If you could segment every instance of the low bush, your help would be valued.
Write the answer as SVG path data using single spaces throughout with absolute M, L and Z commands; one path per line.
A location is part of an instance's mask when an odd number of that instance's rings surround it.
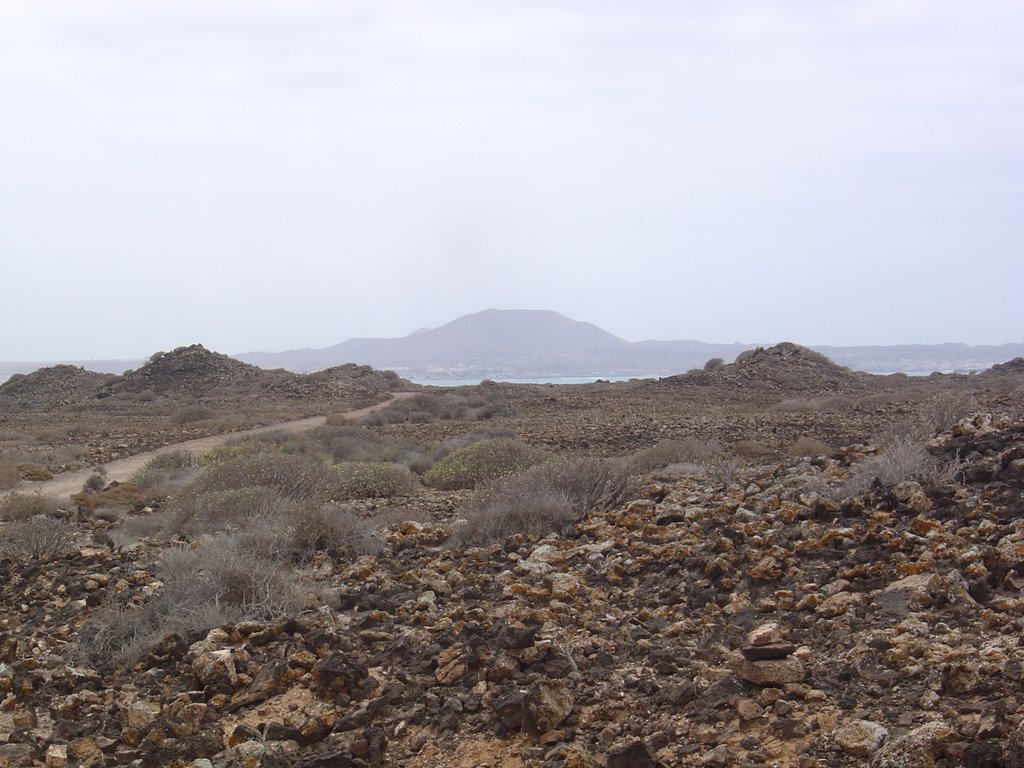
M 545 457 L 544 452 L 515 440 L 503 439 L 492 439 L 471 443 L 450 453 L 433 465 L 422 477 L 425 485 L 446 490 L 472 488 L 494 479 L 513 474 L 543 461 Z
M 418 479 L 407 467 L 398 464 L 382 462 L 346 462 L 336 466 L 337 478 L 334 495 L 338 499 L 375 498 L 387 498 L 412 494 L 419 485 Z
M 214 491 L 256 488 L 271 488 L 286 498 L 294 500 L 328 500 L 336 482 L 336 474 L 331 467 L 312 457 L 301 455 L 288 455 L 275 452 L 244 456 L 227 460 L 208 467 L 181 494 L 198 494 Z
M 201 467 L 211 467 L 237 459 L 252 457 L 262 454 L 278 452 L 276 447 L 271 444 L 260 439 L 249 438 L 231 442 L 225 445 L 214 448 L 200 454 L 196 459 L 197 465 Z
M 169 506 L 169 510 L 174 516 L 174 531 L 178 533 L 211 534 L 237 528 L 247 528 L 255 518 L 284 519 L 291 503 L 272 488 L 258 487 L 233 489 L 205 491 L 201 493 L 183 494 L 174 498 Z
M 499 416 L 512 415 L 512 410 L 501 394 L 492 387 L 481 386 L 468 393 L 455 393 L 435 394 L 421 393 L 409 398 L 394 401 L 385 408 L 374 412 L 362 418 L 359 423 L 374 426 L 396 423 L 425 423 L 448 420 L 473 421 L 487 420 Z
M 701 461 L 721 449 L 719 445 L 691 438 L 683 440 L 664 440 L 648 448 L 635 452 L 625 459 L 628 466 L 636 473 L 643 474 L 677 464 Z
M 938 470 L 937 463 L 927 451 L 920 439 L 912 435 L 897 435 L 884 441 L 879 453 L 868 457 L 854 465 L 846 482 L 843 487 L 843 493 L 846 498 L 857 496 L 867 492 L 876 481 L 887 487 L 891 487 L 906 481 L 926 481 L 935 477 Z
M 374 525 L 372 521 L 358 515 L 342 505 L 332 503 L 314 507 L 298 507 L 292 512 L 289 529 L 291 536 L 289 549 L 290 557 L 300 561 L 308 560 L 315 554 L 322 551 L 334 556 L 374 554 L 381 550 L 381 542 L 373 536 Z
M 739 440 L 732 447 L 732 451 L 735 455 L 743 457 L 752 458 L 762 457 L 771 454 L 772 450 L 764 444 L 754 440 Z
M 157 577 L 163 584 L 159 593 L 140 605 L 127 605 L 114 598 L 97 610 L 81 630 L 78 646 L 79 653 L 92 663 L 107 663 L 112 656 L 118 661 L 133 661 L 171 632 L 177 632 L 190 641 L 212 628 L 231 622 L 246 620 L 267 621 L 300 610 L 305 603 L 305 595 L 301 582 L 292 569 L 275 560 L 258 556 L 246 548 L 243 535 L 217 536 L 204 545 L 191 549 L 173 548 L 165 551 L 157 567 Z
M 38 493 L 12 493 L 0 502 L 0 521 L 21 521 L 37 516 L 55 516 L 58 512 L 58 502 L 56 498 Z
M 929 433 L 943 432 L 956 425 L 960 420 L 969 415 L 975 409 L 975 403 L 971 395 L 967 392 L 955 390 L 949 390 L 938 394 L 923 402 L 918 408 L 918 415 Z
M 4 490 L 12 488 L 18 485 L 22 481 L 22 476 L 17 463 L 13 462 L 4 461 L 0 463 L 0 490 Z
M 827 455 L 832 453 L 832 448 L 827 444 L 819 440 L 805 436 L 801 436 L 787 449 L 787 453 L 791 456 L 798 457 L 817 457 Z
M 634 490 L 627 465 L 620 461 L 591 458 L 579 458 L 553 461 L 535 466 L 487 485 L 474 496 L 466 510 L 466 523 L 456 532 L 455 541 L 469 546 L 483 546 L 503 539 L 514 534 L 545 535 L 556 531 L 591 509 L 613 507 L 626 501 Z
M 129 511 L 141 511 L 162 499 L 164 495 L 157 489 L 151 489 L 143 490 L 130 483 L 119 484 L 111 483 L 109 487 L 94 493 L 85 492 L 74 494 L 71 498 L 80 508 L 92 511 L 100 509 L 117 509 Z
M 196 458 L 190 452 L 179 450 L 158 454 L 130 477 L 129 482 L 141 490 L 147 490 L 158 487 L 169 488 L 180 484 L 193 476 L 198 465 Z
M 186 424 L 209 420 L 216 416 L 216 412 L 208 407 L 199 405 L 192 405 L 180 409 L 170 416 L 170 421 L 175 424 Z
M 50 481 L 53 477 L 52 473 L 45 467 L 34 463 L 20 463 L 17 468 L 23 480 L 34 482 Z
M 66 521 L 39 516 L 4 523 L 0 528 L 0 552 L 3 556 L 15 558 L 26 557 L 46 560 L 61 556 L 72 549 L 74 542 L 74 527 Z

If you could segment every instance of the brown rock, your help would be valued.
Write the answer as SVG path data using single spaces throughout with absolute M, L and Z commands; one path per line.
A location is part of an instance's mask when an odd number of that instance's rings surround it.
M 951 740 L 954 734 L 953 729 L 945 723 L 935 722 L 917 728 L 901 737 L 888 741 L 876 752 L 871 762 L 871 768 L 934 768 L 936 755 L 943 744 Z
M 524 730 L 543 733 L 554 729 L 571 713 L 575 705 L 575 699 L 567 685 L 559 681 L 550 681 L 535 684 L 525 696 L 523 726 Z
M 441 651 L 436 660 L 435 678 L 440 685 L 451 685 L 468 672 L 468 656 L 464 645 L 457 643 Z
M 837 745 L 846 753 L 856 757 L 868 757 L 878 750 L 888 735 L 887 729 L 876 723 L 864 720 L 855 720 L 847 723 L 837 730 L 834 737 Z
M 751 631 L 748 635 L 747 641 L 750 646 L 766 646 L 784 641 L 787 634 L 777 622 L 771 622 L 762 625 Z
M 805 672 L 804 666 L 800 660 L 792 656 L 781 659 L 773 659 L 757 661 L 750 661 L 737 654 L 732 660 L 730 665 L 735 673 L 742 679 L 759 685 L 779 685 L 798 682 L 804 678 Z

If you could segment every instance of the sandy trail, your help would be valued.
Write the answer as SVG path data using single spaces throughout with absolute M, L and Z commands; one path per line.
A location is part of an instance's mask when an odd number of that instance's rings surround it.
M 199 438 L 168 445 L 155 450 L 137 454 L 104 464 L 107 481 L 125 482 L 133 474 L 156 456 L 174 451 L 182 450 L 194 453 L 201 453 L 221 446 L 234 440 L 270 432 L 300 433 L 325 425 L 326 416 L 316 416 L 303 419 L 267 425 L 246 430 Z M 93 467 L 61 474 L 48 481 L 34 482 L 24 481 L 11 491 L 0 493 L 0 500 L 9 493 L 38 492 L 47 495 L 63 498 L 81 491 L 84 483 L 94 472 Z M 387 401 L 375 405 L 344 413 L 351 418 L 358 418 L 386 407 L 393 402 L 413 396 L 411 392 L 394 393 Z

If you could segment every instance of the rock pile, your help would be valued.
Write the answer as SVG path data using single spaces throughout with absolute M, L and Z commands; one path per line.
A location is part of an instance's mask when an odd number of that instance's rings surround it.
M 28 374 L 16 374 L 0 385 L 0 398 L 7 398 L 34 403 L 47 403 L 57 401 L 69 401 L 91 396 L 115 377 L 109 374 L 93 372 L 80 367 L 68 365 L 57 365 L 40 369 Z
M 180 347 L 161 355 L 155 355 L 144 367 L 127 372 L 109 387 L 109 392 L 126 392 L 137 393 L 149 390 L 155 393 L 181 393 L 199 395 L 214 392 L 221 392 L 250 387 L 266 378 L 266 372 L 259 368 L 236 360 L 226 355 L 209 351 L 199 343 L 188 346 Z

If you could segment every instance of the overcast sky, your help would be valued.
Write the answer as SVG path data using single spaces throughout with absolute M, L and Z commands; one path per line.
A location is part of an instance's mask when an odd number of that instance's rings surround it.
M 1024 4 L 1018 0 L 768 0 L 761 2 L 505 0 L 150 2 L 0 0 L 0 360 L 135 357 L 197 341 L 227 353 L 330 345 L 354 336 L 398 336 L 488 307 L 552 309 L 634 341 L 647 338 L 826 344 L 1024 341 Z

